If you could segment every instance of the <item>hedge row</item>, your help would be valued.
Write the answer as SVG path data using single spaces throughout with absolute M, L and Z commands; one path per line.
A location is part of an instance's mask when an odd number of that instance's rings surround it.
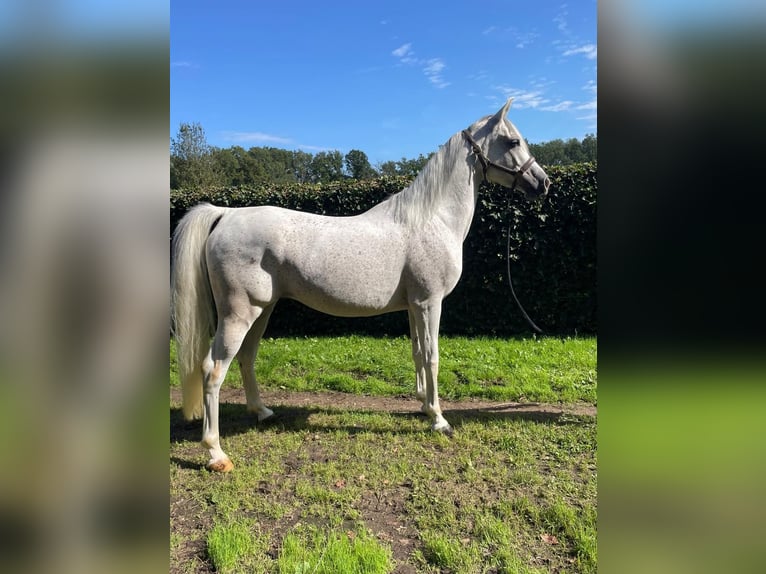
M 516 293 L 530 317 L 548 334 L 596 333 L 596 216 L 597 168 L 595 163 L 546 168 L 552 182 L 548 197 L 541 203 L 530 203 L 519 193 L 511 194 L 501 186 L 485 185 L 481 189 L 473 224 L 464 245 L 463 275 L 455 290 L 444 302 L 441 331 L 448 334 L 505 336 L 530 333 L 530 329 L 512 297 L 508 283 L 506 266 L 507 232 L 510 224 L 511 270 Z M 226 188 L 197 191 L 175 190 L 171 192 L 171 229 L 191 206 L 204 201 L 225 206 L 273 205 L 328 215 L 350 215 L 362 212 L 409 185 L 411 178 L 402 176 L 357 181 L 352 180 L 322 184 L 286 184 L 232 189 Z M 396 335 L 408 333 L 407 316 L 404 312 L 363 319 L 336 318 L 321 314 L 293 301 L 281 301 L 273 314 L 267 335 L 308 335 L 356 333 Z

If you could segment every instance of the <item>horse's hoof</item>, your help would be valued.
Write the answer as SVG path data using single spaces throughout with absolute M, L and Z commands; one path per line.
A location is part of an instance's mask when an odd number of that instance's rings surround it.
M 266 407 L 248 407 L 247 409 L 249 413 L 255 414 L 259 423 L 273 416 L 274 412 Z
M 231 471 L 234 467 L 233 463 L 227 458 L 226 459 L 215 461 L 211 461 L 205 466 L 209 471 L 226 473 Z
M 258 411 L 257 414 L 257 418 L 258 422 L 262 422 L 268 419 L 274 415 L 274 412 L 270 409 L 264 407 Z
M 454 432 L 451 426 L 445 421 L 442 423 L 436 423 L 432 426 L 432 430 L 443 434 L 448 437 L 453 437 Z

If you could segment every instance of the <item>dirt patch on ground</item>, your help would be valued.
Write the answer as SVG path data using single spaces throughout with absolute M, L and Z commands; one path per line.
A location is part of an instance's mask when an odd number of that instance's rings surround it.
M 268 406 L 279 405 L 290 407 L 312 407 L 357 410 L 382 411 L 396 413 L 412 413 L 420 411 L 420 403 L 416 398 L 368 396 L 329 391 L 323 392 L 304 392 L 280 390 L 261 390 L 262 401 Z M 477 417 L 483 414 L 490 416 L 503 413 L 508 414 L 516 413 L 521 417 L 548 419 L 563 415 L 596 416 L 598 407 L 587 403 L 559 404 L 532 402 L 496 402 L 477 399 L 470 399 L 451 401 L 441 399 L 440 402 L 445 415 L 453 410 L 462 413 L 473 412 Z M 220 403 L 245 404 L 244 389 L 221 388 L 220 395 Z M 171 401 L 181 403 L 181 388 L 170 388 Z

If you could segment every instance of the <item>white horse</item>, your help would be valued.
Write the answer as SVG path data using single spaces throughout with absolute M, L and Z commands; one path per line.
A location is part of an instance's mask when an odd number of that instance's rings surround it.
M 440 409 L 437 382 L 439 360 L 438 339 L 442 300 L 454 289 L 462 272 L 462 246 L 473 217 L 480 183 L 485 180 L 523 191 L 531 199 L 545 194 L 551 182 L 531 155 L 522 136 L 506 116 L 511 99 L 495 114 L 480 119 L 467 129 L 455 134 L 433 155 L 410 186 L 359 215 L 348 217 L 329 217 L 268 206 L 230 208 L 201 204 L 191 209 L 179 223 L 174 234 L 172 285 L 172 301 L 179 373 L 182 385 L 183 412 L 187 421 L 204 415 L 202 445 L 209 450 L 208 470 L 229 471 L 234 466 L 221 447 L 219 437 L 219 388 L 235 355 L 240 365 L 248 409 L 261 421 L 274 414 L 261 401 L 253 367 L 259 344 L 274 306 L 281 297 L 295 299 L 319 311 L 338 316 L 369 316 L 403 310 L 408 311 L 416 376 L 416 394 L 435 431 L 452 432 Z

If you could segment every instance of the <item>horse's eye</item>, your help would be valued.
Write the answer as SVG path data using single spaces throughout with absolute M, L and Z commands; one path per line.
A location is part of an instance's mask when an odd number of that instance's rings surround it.
M 520 145 L 520 140 L 515 138 L 511 138 L 509 141 L 510 146 L 513 147 Z

